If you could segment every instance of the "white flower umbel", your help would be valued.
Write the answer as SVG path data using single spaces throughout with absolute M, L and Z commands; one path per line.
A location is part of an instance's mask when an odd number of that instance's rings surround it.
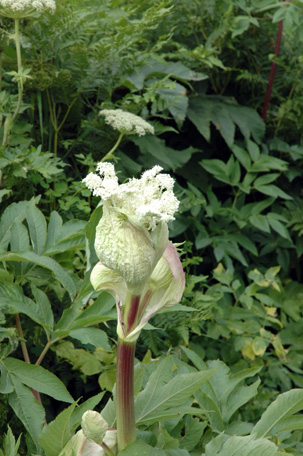
M 121 133 L 125 135 L 129 135 L 134 134 L 139 136 L 143 136 L 147 134 L 154 134 L 154 127 L 150 124 L 140 117 L 131 113 L 118 109 L 113 110 L 109 109 L 105 109 L 100 111 L 100 115 L 105 116 L 105 122 Z
M 56 4 L 54 0 L 0 0 L 0 15 L 8 17 L 14 19 L 19 19 L 27 17 L 40 13 L 48 11 L 50 12 L 54 12 L 56 8 Z

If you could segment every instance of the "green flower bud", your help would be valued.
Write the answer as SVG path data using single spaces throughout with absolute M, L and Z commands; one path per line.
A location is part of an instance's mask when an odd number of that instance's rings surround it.
M 158 260 L 164 252 L 166 244 L 168 240 L 168 232 L 166 224 L 159 224 L 151 236 L 147 230 L 137 224 L 126 215 L 117 211 L 104 203 L 103 215 L 96 229 L 95 248 L 98 257 L 103 265 L 119 274 L 125 281 L 130 289 L 140 288 L 149 278 Z
M 104 439 L 106 432 L 108 429 L 108 423 L 104 419 L 100 413 L 93 411 L 89 410 L 84 413 L 82 417 L 81 425 L 83 432 L 84 436 L 89 440 L 101 445 Z

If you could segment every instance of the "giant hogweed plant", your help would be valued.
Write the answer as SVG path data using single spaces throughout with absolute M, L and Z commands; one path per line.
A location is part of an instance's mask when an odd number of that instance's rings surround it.
M 153 315 L 179 301 L 184 288 L 184 275 L 175 247 L 168 240 L 167 222 L 173 218 L 179 204 L 173 193 L 173 180 L 168 174 L 161 174 L 159 165 L 145 172 L 140 179 L 132 179 L 120 186 L 112 163 L 100 162 L 95 173 L 91 173 L 83 180 L 89 189 L 102 200 L 102 205 L 95 210 L 86 228 L 88 269 L 83 281 L 72 274 L 72 269 L 79 266 L 73 254 L 83 248 L 83 222 L 71 221 L 63 225 L 58 213 L 52 212 L 48 228 L 43 214 L 35 207 L 35 201 L 14 204 L 6 209 L 1 220 L 1 286 L 3 315 L 22 313 L 44 329 L 46 342 L 33 366 L 28 355 L 20 318 L 15 319 L 17 331 L 12 327 L 2 329 L 1 373 L 1 392 L 8 395 L 10 405 L 21 420 L 30 436 L 27 440 L 28 453 L 50 456 L 136 454 L 148 451 L 152 454 L 163 455 L 214 454 L 227 455 L 231 445 L 240 454 L 250 455 L 250 448 L 258 449 L 259 454 L 279 455 L 278 446 L 267 439 L 279 435 L 285 448 L 293 448 L 288 432 L 302 427 L 301 416 L 295 414 L 302 409 L 302 390 L 294 390 L 279 396 L 254 427 L 241 422 L 241 407 L 257 394 L 259 379 L 249 386 L 244 385 L 245 380 L 256 375 L 260 369 L 254 367 L 231 375 L 224 363 L 216 362 L 204 363 L 194 351 L 184 348 L 184 359 L 169 356 L 155 363 L 134 365 L 135 346 L 140 333 Z M 116 299 L 118 344 L 117 357 L 117 376 L 113 399 L 108 401 L 101 414 L 88 410 L 98 406 L 103 393 L 92 397 L 78 407 L 60 380 L 41 366 L 50 348 L 69 336 L 83 343 L 110 351 L 106 334 L 101 330 L 92 326 L 112 318 L 112 302 L 103 294 L 104 289 Z M 133 115 L 113 111 L 104 113 L 121 134 L 143 134 L 153 132 L 149 124 Z M 74 402 L 52 422 L 46 425 L 43 402 L 38 393 L 47 394 L 59 401 Z M 56 324 L 48 296 L 66 301 L 66 291 L 74 304 L 65 309 Z M 4 441 L 4 454 L 17 453 L 20 439 L 16 442 L 9 429 Z M 25 361 L 8 356 L 16 350 L 19 337 Z M 91 270 L 96 257 L 92 249 L 93 242 L 99 261 Z M 82 416 L 82 429 L 72 436 L 80 424 Z M 236 415 L 240 421 L 233 424 L 231 420 Z M 219 432 L 221 436 L 208 441 Z

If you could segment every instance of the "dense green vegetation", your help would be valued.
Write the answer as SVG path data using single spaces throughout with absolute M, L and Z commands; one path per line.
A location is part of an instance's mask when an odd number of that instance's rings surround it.
M 170 224 L 170 238 L 178 245 L 187 280 L 182 302 L 155 317 L 141 335 L 137 347 L 136 377 L 138 441 L 120 455 L 224 456 L 303 455 L 303 303 L 302 266 L 303 244 L 303 78 L 303 6 L 300 0 L 288 2 L 229 0 L 132 0 L 57 0 L 56 12 L 20 20 L 21 72 L 17 57 L 13 19 L 1 17 L 1 108 L 0 191 L 1 210 L 0 229 L 0 413 L 0 454 L 57 456 L 77 429 L 83 412 L 88 409 L 104 410 L 104 416 L 111 426 L 115 418 L 111 394 L 115 383 L 116 337 L 116 310 L 110 294 L 94 292 L 88 278 L 97 258 L 93 248 L 95 229 L 103 209 L 81 181 L 112 148 L 120 135 L 99 116 L 100 109 L 123 109 L 147 119 L 155 128 L 155 136 L 125 136 L 111 157 L 122 182 L 157 164 L 176 179 L 175 190 L 181 204 L 175 221 Z M 264 121 L 261 117 L 272 61 L 277 63 L 269 106 Z M 279 21 L 284 23 L 279 56 L 274 55 Z M 167 401 L 167 392 L 177 386 L 181 389 L 175 400 Z M 40 392 L 42 403 L 36 400 L 31 389 Z M 18 451 L 7 423 L 20 443 Z M 21 90 L 22 104 L 14 119 Z M 191 375 L 193 388 L 185 388 L 189 381 Z M 150 408 L 143 407 L 148 397 Z M 161 407 L 155 402 L 163 397 Z

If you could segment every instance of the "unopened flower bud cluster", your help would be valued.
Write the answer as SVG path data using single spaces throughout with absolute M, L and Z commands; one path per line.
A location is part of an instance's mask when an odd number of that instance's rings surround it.
M 136 134 L 139 136 L 143 136 L 147 134 L 154 134 L 154 130 L 153 126 L 140 117 L 131 113 L 118 109 L 112 110 L 108 109 L 100 110 L 100 115 L 105 116 L 105 122 L 121 133 L 126 134 Z
M 98 175 L 94 173 L 90 173 L 83 181 L 95 197 L 100 196 L 104 202 L 122 213 L 132 217 L 133 221 L 143 226 L 147 229 L 153 231 L 159 223 L 174 220 L 174 214 L 177 210 L 179 206 L 179 202 L 173 193 L 174 179 L 167 174 L 160 174 L 162 168 L 158 165 L 143 173 L 140 179 L 131 179 L 126 183 L 119 185 L 114 166 L 110 163 L 100 163 L 97 166 Z

